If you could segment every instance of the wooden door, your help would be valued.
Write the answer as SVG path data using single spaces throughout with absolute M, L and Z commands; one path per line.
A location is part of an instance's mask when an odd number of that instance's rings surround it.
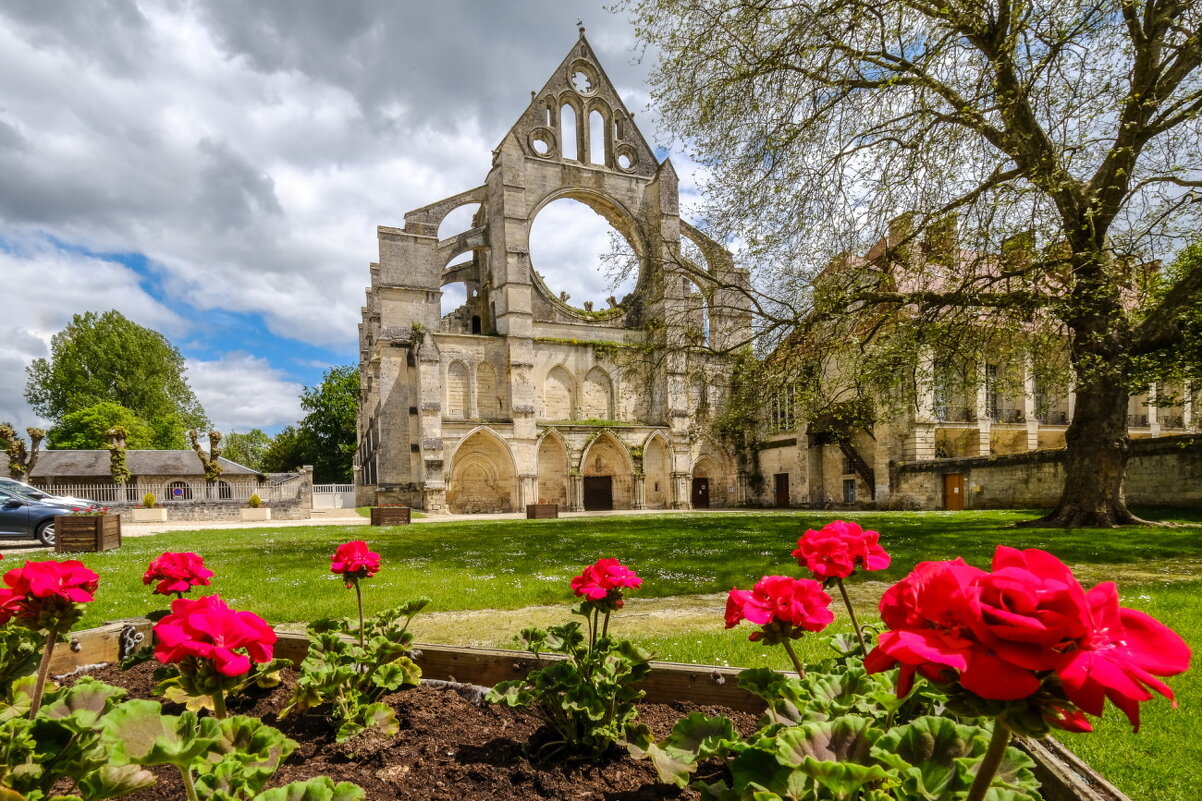
M 943 509 L 950 511 L 960 511 L 965 509 L 965 473 L 949 473 L 943 475 L 943 491 L 944 497 Z
M 612 476 L 591 476 L 583 478 L 584 508 L 589 511 L 613 509 Z
M 789 473 L 779 473 L 774 475 L 774 490 L 775 504 L 777 507 L 784 508 L 790 506 L 790 498 L 789 477 Z
M 709 486 L 709 482 L 708 478 L 702 477 L 692 479 L 692 507 L 703 509 L 710 507 Z

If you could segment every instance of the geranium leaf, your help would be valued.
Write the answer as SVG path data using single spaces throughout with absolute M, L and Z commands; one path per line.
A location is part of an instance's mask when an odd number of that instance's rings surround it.
M 266 791 L 254 797 L 253 801 L 361 801 L 364 797 L 364 791 L 358 786 L 348 782 L 334 783 L 329 777 L 320 777 L 304 781 L 300 781 Z
M 908 724 L 892 729 L 877 740 L 872 750 L 872 756 L 900 773 L 907 791 L 932 801 L 943 797 L 949 790 L 966 789 L 963 778 L 965 771 L 960 766 L 960 760 L 965 760 L 965 765 L 975 765 L 986 751 L 987 746 L 978 728 L 960 725 L 949 719 L 928 716 L 917 719 Z
M 797 769 L 828 790 L 838 800 L 853 798 L 859 789 L 866 784 L 882 781 L 890 777 L 890 773 L 878 765 L 866 765 L 845 761 L 831 761 L 819 760 L 807 755 Z
M 162 715 L 160 703 L 144 700 L 132 700 L 120 704 L 104 717 L 102 727 L 102 742 L 109 751 L 111 763 L 118 766 L 131 763 L 142 765 L 171 764 L 187 770 L 193 760 L 205 755 L 214 748 L 220 735 L 217 722 L 211 718 L 198 719 L 194 713 L 185 712 L 179 716 Z
M 775 750 L 778 759 L 785 765 L 799 766 L 807 756 L 819 761 L 837 762 L 844 761 L 870 765 L 870 748 L 881 732 L 871 726 L 871 721 L 862 717 L 848 715 L 831 721 L 808 722 L 782 730 L 776 737 Z
M 87 774 L 80 779 L 79 785 L 84 794 L 90 801 L 118 797 L 155 784 L 156 780 L 152 773 L 137 765 L 125 765 L 121 766 L 105 765 Z

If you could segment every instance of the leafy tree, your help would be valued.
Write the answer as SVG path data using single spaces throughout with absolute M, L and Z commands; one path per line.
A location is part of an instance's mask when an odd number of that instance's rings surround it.
M 184 445 L 184 432 L 189 428 L 206 426 L 207 422 L 203 409 L 188 384 L 183 356 L 163 335 L 133 323 L 115 310 L 102 313 L 90 312 L 75 315 L 67 327 L 52 338 L 50 358 L 36 359 L 27 368 L 26 398 L 37 414 L 61 423 L 66 416 L 106 401 L 125 407 L 152 429 L 151 446 L 157 448 L 178 448 Z
M 231 433 L 225 436 L 224 454 L 225 458 L 237 463 L 255 470 L 263 470 L 264 459 L 272 444 L 272 438 L 259 428 L 255 428 L 245 433 Z
M 117 403 L 102 401 L 91 406 L 64 415 L 49 432 L 48 448 L 55 449 L 88 450 L 105 449 L 109 447 L 111 438 L 109 430 L 118 427 L 125 430 L 126 448 L 143 449 L 153 448 L 155 433 L 146 422 L 137 417 L 133 412 Z
M 307 414 L 299 425 L 313 445 L 314 480 L 320 483 L 350 483 L 353 479 L 352 463 L 356 445 L 356 427 L 360 386 L 358 369 L 354 366 L 342 366 L 329 369 L 324 373 L 322 382 L 315 387 L 306 388 L 301 397 L 301 407 Z
M 883 322 L 901 317 L 938 328 L 917 327 L 910 343 L 963 351 L 974 330 L 1021 331 L 1025 320 L 1063 333 L 1078 400 L 1067 435 L 1066 480 L 1058 506 L 1041 523 L 1058 526 L 1110 526 L 1135 521 L 1122 495 L 1129 444 L 1125 418 L 1139 360 L 1181 342 L 1183 325 L 1202 294 L 1202 266 L 1164 275 L 1164 291 L 1149 292 L 1146 266 L 1179 244 L 1182 232 L 1198 231 L 1202 152 L 1202 5 L 1182 0 L 1108 0 L 1041 3 L 893 0 L 798 0 L 767 4 L 728 0 L 626 0 L 642 39 L 663 57 L 653 76 L 655 103 L 668 130 L 687 141 L 692 156 L 712 169 L 703 216 L 720 236 L 742 236 L 765 293 L 755 298 L 771 328 L 801 332 L 797 342 L 839 317 L 867 317 L 846 331 L 869 344 Z M 887 229 L 885 247 L 865 261 L 844 254 L 866 252 Z
M 262 455 L 261 468 L 264 472 L 292 472 L 306 465 L 313 465 L 317 452 L 316 444 L 309 431 L 293 426 L 287 426 L 274 436 Z

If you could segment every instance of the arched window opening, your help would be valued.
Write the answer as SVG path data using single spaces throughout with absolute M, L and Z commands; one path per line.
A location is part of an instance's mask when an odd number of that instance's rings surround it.
M 473 315 L 471 319 L 471 334 L 482 334 L 482 323 L 479 315 Z
M 708 346 L 712 345 L 711 328 L 711 312 L 709 300 L 698 286 L 686 277 L 684 283 L 686 302 L 687 325 L 697 345 Z
M 569 104 L 564 104 L 561 108 L 561 122 L 560 126 L 561 152 L 563 157 L 567 159 L 578 160 L 579 156 L 577 141 L 578 136 L 576 110 Z
M 467 231 L 474 227 L 474 218 L 481 208 L 479 203 L 469 203 L 453 210 L 444 217 L 440 223 L 437 234 L 439 240 L 443 240 Z
M 467 286 L 461 282 L 455 282 L 443 286 L 440 302 L 440 315 L 445 317 L 465 307 L 467 300 Z
M 606 143 L 605 138 L 606 127 L 604 117 L 600 111 L 594 110 L 589 114 L 589 135 L 590 139 L 589 146 L 590 151 L 589 159 L 592 164 L 602 165 L 606 164 Z
M 168 486 L 168 496 L 170 500 L 185 501 L 193 499 L 192 489 L 188 483 L 181 481 L 173 481 Z
M 617 304 L 637 288 L 641 264 L 636 251 L 629 239 L 589 205 L 574 198 L 559 198 L 543 207 L 530 225 L 529 243 L 531 263 L 553 296 L 558 296 L 571 307 L 582 308 L 589 301 L 597 311 L 608 308 L 611 296 Z

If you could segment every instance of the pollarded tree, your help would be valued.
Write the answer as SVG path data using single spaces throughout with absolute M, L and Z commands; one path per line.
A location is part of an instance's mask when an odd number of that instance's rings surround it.
M 0 423 L 0 445 L 3 445 L 7 453 L 9 474 L 11 478 L 27 481 L 36 465 L 39 453 L 40 445 L 45 436 L 45 432 L 41 429 L 30 427 L 26 428 L 30 443 L 28 448 L 10 423 Z
M 207 422 L 204 411 L 188 383 L 183 355 L 161 334 L 133 323 L 115 310 L 100 313 L 90 312 L 75 315 L 67 327 L 52 338 L 50 358 L 34 359 L 27 369 L 26 399 L 38 415 L 58 422 L 67 416 L 106 401 L 123 406 L 149 425 L 153 432 L 153 448 L 181 448 L 185 429 L 204 426 Z
M 804 0 L 769 3 L 740 0 L 627 0 L 642 38 L 663 56 L 653 78 L 654 102 L 665 123 L 712 171 L 704 215 L 719 234 L 741 235 L 775 306 L 773 319 L 791 319 L 804 328 L 847 314 L 902 314 L 915 321 L 938 320 L 949 340 L 925 343 L 932 347 L 956 345 L 952 326 L 1022 330 L 1023 321 L 1064 330 L 1078 399 L 1067 435 L 1066 480 L 1060 502 L 1042 522 L 1053 526 L 1112 525 L 1134 521 L 1122 494 L 1128 449 L 1126 414 L 1135 362 L 1181 339 L 1182 325 L 1202 295 L 1202 268 L 1175 273 L 1166 292 L 1148 293 L 1145 266 L 1177 248 L 1183 231 L 1198 230 L 1202 113 L 1202 5 L 1184 0 L 1069 0 L 1053 3 L 898 0 Z M 839 254 L 866 252 L 886 228 L 889 233 L 883 258 L 857 262 Z M 950 236 L 946 220 L 959 217 L 959 241 Z M 815 277 L 830 266 L 825 289 L 815 290 Z

